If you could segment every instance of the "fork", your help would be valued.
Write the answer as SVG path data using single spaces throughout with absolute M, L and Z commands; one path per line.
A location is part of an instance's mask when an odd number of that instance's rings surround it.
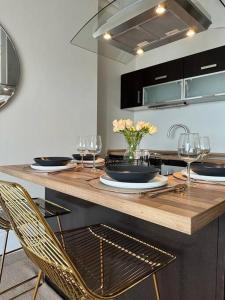
M 177 184 L 175 185 L 167 188 L 153 193 L 149 195 L 147 194 L 151 193 L 151 191 L 141 192 L 142 195 L 148 195 L 148 197 L 153 198 L 168 192 L 181 192 L 185 190 L 186 190 L 187 186 L 187 184 Z

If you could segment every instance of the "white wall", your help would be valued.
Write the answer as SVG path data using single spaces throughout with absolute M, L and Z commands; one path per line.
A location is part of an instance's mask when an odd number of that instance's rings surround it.
M 225 128 L 225 120 L 224 116 L 225 106 L 225 102 L 214 102 L 189 106 L 189 107 L 169 109 L 154 111 L 134 112 L 134 120 L 144 120 L 149 121 L 158 126 L 159 132 L 154 136 L 145 138 L 141 147 L 156 149 L 176 149 L 177 145 L 177 139 L 171 140 L 166 137 L 166 133 L 170 125 L 174 123 L 181 122 L 187 124 L 190 128 L 193 131 L 210 136 L 212 143 L 212 151 L 225 152 L 225 136 L 223 128 Z M 187 38 L 147 52 L 142 57 L 138 57 L 134 62 L 135 66 L 131 64 L 127 66 L 122 65 L 118 63 L 112 63 L 112 61 L 105 59 L 103 64 L 104 74 L 110 74 L 111 77 L 119 75 L 133 69 L 139 69 L 156 64 L 164 62 L 219 46 L 225 45 L 225 29 L 215 30 L 211 29 L 206 32 L 201 33 L 190 39 Z M 112 134 L 111 123 L 109 126 L 109 121 L 120 116 L 130 116 L 129 112 L 122 112 L 118 110 L 119 104 L 119 91 L 115 93 L 115 90 L 120 90 L 120 83 L 119 78 L 114 78 L 114 83 L 113 90 L 109 89 L 110 82 L 108 82 L 109 76 L 101 78 L 99 82 L 99 95 L 101 95 L 101 90 L 104 90 L 105 96 L 104 108 L 100 108 L 109 117 L 104 122 L 101 127 L 107 127 L 107 135 L 108 139 L 106 148 L 113 148 L 124 147 L 124 143 L 122 138 Z M 213 23 L 212 27 L 225 26 L 225 9 L 218 1 L 206 0 L 202 0 L 201 3 L 205 8 L 211 14 Z M 102 118 L 102 113 L 99 117 Z
M 96 55 L 75 47 L 69 43 L 72 38 L 86 20 L 93 15 L 97 6 L 97 1 L 89 0 L 82 1 L 78 0 L 22 0 L 18 1 L 12 0 L 0 0 L 1 14 L 0 22 L 9 33 L 17 48 L 21 64 L 21 79 L 19 87 L 14 99 L 5 109 L 0 111 L 0 164 L 12 164 L 31 163 L 34 157 L 46 155 L 71 155 L 75 150 L 76 137 L 80 134 L 86 135 L 95 133 L 97 129 L 97 77 L 97 60 Z M 43 188 L 23 182 L 33 196 L 43 195 Z M 0 179 L 8 178 L 0 173 Z
M 94 13 L 96 3 L 92 0 L 83 1 L 75 0 L 50 0 L 46 1 L 24 0 L 19 1 L 11 0 L 0 0 L 1 12 L 1 22 L 10 35 L 16 46 L 21 63 L 21 78 L 18 90 L 13 100 L 4 110 L 0 111 L 0 135 L 1 139 L 0 156 L 0 164 L 31 163 L 33 158 L 42 155 L 71 155 L 75 150 L 76 136 L 80 134 L 90 134 L 96 132 L 97 104 L 97 60 L 96 55 L 76 47 L 69 43 L 71 39 L 85 21 Z
M 125 118 L 129 118 L 133 119 L 135 115 L 131 112 L 125 111 L 120 109 L 120 75 L 123 73 L 128 72 L 134 68 L 134 65 L 124 65 L 115 61 L 99 56 L 98 63 L 98 133 L 101 134 L 103 142 L 104 150 L 108 148 L 113 148 L 120 147 L 125 148 L 125 143 L 122 136 L 116 135 L 112 133 L 112 122 L 114 119 Z

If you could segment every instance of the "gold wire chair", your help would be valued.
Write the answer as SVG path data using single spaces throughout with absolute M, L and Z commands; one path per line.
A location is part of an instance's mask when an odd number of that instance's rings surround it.
M 160 299 L 158 287 L 155 273 L 166 266 L 175 259 L 175 256 L 127 234 L 119 230 L 103 224 L 93 225 L 86 227 L 73 230 L 68 230 L 63 232 L 65 249 L 60 242 L 62 238 L 60 234 L 55 235 L 49 226 L 25 189 L 17 184 L 0 181 L 0 202 L 3 208 L 9 217 L 11 223 L 27 255 L 40 269 L 40 270 L 32 300 L 36 300 L 39 284 L 44 273 L 61 291 L 64 295 L 70 299 L 84 300 L 105 299 L 113 299 L 126 291 L 151 275 L 153 275 L 153 280 L 156 293 L 156 298 Z
M 63 237 L 61 231 L 62 233 L 62 227 L 61 223 L 60 216 L 67 214 L 71 212 L 70 210 L 45 199 L 37 198 L 32 198 L 32 199 L 38 207 L 42 214 L 45 218 L 46 219 L 55 217 L 56 219 L 59 230 L 59 232 L 61 236 L 62 243 L 64 243 Z M 2 278 L 5 259 L 6 255 L 11 254 L 22 249 L 21 247 L 7 252 L 7 247 L 10 229 L 11 231 L 12 229 L 10 222 L 7 219 L 7 217 L 1 207 L 0 208 L 0 229 L 4 231 L 5 231 L 5 237 L 3 241 L 1 258 L 0 261 L 0 283 L 1 285 Z M 1 289 L 0 292 L 0 297 L 2 296 L 1 295 L 5 294 L 11 290 L 16 288 L 38 277 L 35 275 L 2 291 Z M 29 290 L 26 291 L 22 293 L 22 294 L 29 291 Z
M 0 229 L 5 231 L 5 238 L 3 242 L 3 246 L 2 250 L 3 252 L 1 256 L 0 269 L 0 283 L 1 283 L 3 268 L 5 256 L 7 245 L 8 238 L 9 232 L 11 228 L 10 222 L 4 218 L 3 217 L 3 211 L 1 207 L 0 208 Z

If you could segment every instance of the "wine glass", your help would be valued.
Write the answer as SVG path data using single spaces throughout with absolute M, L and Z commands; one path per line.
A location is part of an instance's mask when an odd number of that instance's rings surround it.
M 140 160 L 142 165 L 148 165 L 149 163 L 149 154 L 150 156 L 149 150 L 145 149 L 141 150 Z
M 190 184 L 190 169 L 191 163 L 199 159 L 201 155 L 202 152 L 200 144 L 200 138 L 198 133 L 184 133 L 180 135 L 178 143 L 178 156 L 187 163 L 187 184 Z
M 102 143 L 101 136 L 99 135 L 93 135 L 88 138 L 87 151 L 88 149 L 89 153 L 93 155 L 93 166 L 92 170 L 95 171 L 96 171 L 96 155 L 100 153 L 102 149 Z
M 202 136 L 204 137 L 200 137 L 200 141 L 201 153 L 202 151 L 201 155 L 201 159 L 202 159 L 207 156 L 210 152 L 210 140 L 208 136 Z
M 82 136 L 79 136 L 77 140 L 77 150 L 79 153 L 81 157 L 81 165 L 83 169 L 84 167 L 84 162 L 83 164 L 84 155 L 87 149 L 87 138 Z

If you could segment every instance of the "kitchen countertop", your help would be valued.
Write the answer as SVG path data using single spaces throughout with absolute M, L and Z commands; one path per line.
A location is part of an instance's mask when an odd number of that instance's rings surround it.
M 206 158 L 201 161 L 205 162 L 219 164 L 225 164 L 225 154 L 223 153 L 212 153 L 208 155 L 207 158 Z M 157 151 L 152 151 L 160 154 L 162 159 L 167 160 L 177 160 L 182 161 L 182 160 L 178 155 L 176 151 L 159 151 L 155 150 Z
M 63 193 L 127 214 L 149 222 L 157 224 L 176 231 L 191 235 L 202 228 L 221 215 L 225 213 L 225 186 L 218 186 L 206 184 L 200 184 L 194 183 L 192 187 L 181 193 L 170 192 L 151 198 L 145 195 L 135 194 L 125 194 L 99 190 L 91 186 L 85 179 L 90 178 L 95 175 L 88 169 L 80 171 L 66 171 L 52 174 L 38 172 L 30 168 L 29 165 L 9 165 L 7 166 L 0 166 L 0 172 L 8 174 Z M 171 176 L 169 180 L 175 180 Z
M 178 157 L 177 151 L 167 150 L 154 150 L 148 149 L 150 153 L 160 154 L 161 159 L 166 160 L 175 160 L 182 161 L 182 159 Z M 224 164 L 225 166 L 225 153 L 210 153 L 205 160 L 204 158 L 203 161 L 204 162 L 209 162 L 219 164 Z M 111 149 L 109 150 L 108 150 L 107 154 L 122 155 L 124 154 L 125 150 L 123 149 Z

